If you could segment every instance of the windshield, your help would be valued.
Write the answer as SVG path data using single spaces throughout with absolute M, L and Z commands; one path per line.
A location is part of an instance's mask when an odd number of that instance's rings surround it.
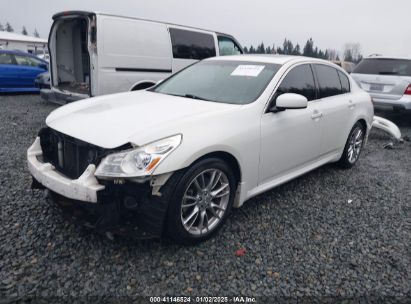
M 151 90 L 159 93 L 217 102 L 237 104 L 246 104 L 255 101 L 261 94 L 280 67 L 280 65 L 264 63 L 239 61 L 229 61 L 218 60 L 214 61 L 202 61 L 187 68 L 167 79 Z
M 353 73 L 366 74 L 391 75 L 411 76 L 411 60 L 399 59 L 372 58 L 368 58 L 370 59 L 365 59 L 361 61 L 353 71 Z

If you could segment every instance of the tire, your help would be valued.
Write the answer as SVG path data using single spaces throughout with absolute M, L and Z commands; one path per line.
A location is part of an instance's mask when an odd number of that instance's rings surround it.
M 337 164 L 343 168 L 349 168 L 353 167 L 358 160 L 362 150 L 364 144 L 365 134 L 364 126 L 358 121 L 353 127 L 350 132 L 341 157 Z
M 183 175 L 177 184 L 174 193 L 170 199 L 166 224 L 167 234 L 176 242 L 182 244 L 195 244 L 206 240 L 212 237 L 221 228 L 231 211 L 236 191 L 236 183 L 234 175 L 229 166 L 222 160 L 215 158 L 210 158 L 199 161 L 190 167 Z

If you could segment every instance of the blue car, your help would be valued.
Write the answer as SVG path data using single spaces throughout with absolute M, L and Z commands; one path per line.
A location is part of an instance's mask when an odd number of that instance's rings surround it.
M 20 51 L 0 50 L 0 92 L 38 92 L 39 88 L 35 86 L 35 79 L 37 75 L 48 70 L 48 63 L 45 61 L 31 54 Z

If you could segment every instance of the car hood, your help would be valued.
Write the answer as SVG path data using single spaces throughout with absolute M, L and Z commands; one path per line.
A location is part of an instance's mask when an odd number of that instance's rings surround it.
M 210 116 L 215 118 L 216 113 L 223 114 L 237 109 L 242 106 L 237 105 L 191 99 L 146 91 L 138 91 L 102 96 L 78 101 L 59 108 L 52 112 L 46 119 L 46 124 L 53 129 L 62 133 L 103 148 L 116 148 L 128 142 L 138 146 L 175 134 L 184 134 L 184 130 L 196 126 L 205 126 Z

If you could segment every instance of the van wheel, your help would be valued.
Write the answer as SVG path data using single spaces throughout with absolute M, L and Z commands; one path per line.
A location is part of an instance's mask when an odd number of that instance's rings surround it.
M 176 191 L 171 199 L 168 211 L 167 224 L 167 232 L 170 237 L 177 242 L 183 244 L 194 244 L 208 239 L 212 236 L 221 228 L 231 211 L 236 190 L 234 174 L 228 165 L 220 159 L 212 158 L 205 159 L 195 164 L 186 171 L 176 186 Z
M 351 168 L 358 160 L 362 150 L 364 142 L 365 135 L 365 131 L 363 125 L 358 121 L 353 127 L 349 135 L 342 155 L 338 163 L 339 166 L 345 168 Z

